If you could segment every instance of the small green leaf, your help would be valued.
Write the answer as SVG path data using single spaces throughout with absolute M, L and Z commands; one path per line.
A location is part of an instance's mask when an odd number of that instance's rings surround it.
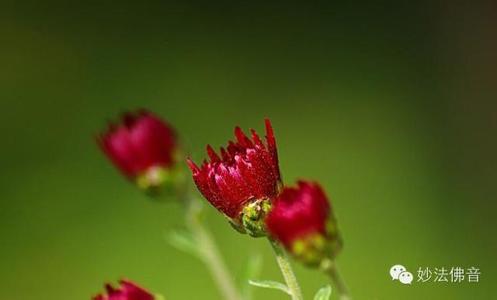
M 242 275 L 242 280 L 240 284 L 242 294 L 244 300 L 252 300 L 252 293 L 253 288 L 249 283 L 250 278 L 254 278 L 259 277 L 262 269 L 262 256 L 259 254 L 254 254 L 249 257 L 245 266 L 244 271 Z
M 249 284 L 251 284 L 251 285 L 263 288 L 276 289 L 284 292 L 289 295 L 291 295 L 291 293 L 288 287 L 284 284 L 279 282 L 267 280 L 260 280 L 262 281 L 256 280 L 249 280 Z
M 197 257 L 200 257 L 199 249 L 195 240 L 189 232 L 185 231 L 173 230 L 168 233 L 166 237 L 170 245 L 171 245 L 177 249 L 190 254 Z
M 327 286 L 323 287 L 317 291 L 317 292 L 314 297 L 314 300 L 327 300 L 330 298 L 331 292 L 332 291 L 330 286 L 328 284 Z

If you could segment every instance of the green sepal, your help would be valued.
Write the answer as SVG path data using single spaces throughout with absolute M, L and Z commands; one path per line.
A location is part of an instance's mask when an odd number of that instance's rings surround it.
M 247 234 L 253 237 L 262 237 L 267 236 L 265 221 L 267 215 L 271 209 L 271 201 L 268 199 L 259 199 L 246 204 L 244 207 L 241 215 L 242 225 Z
M 159 166 L 155 166 L 148 169 L 143 173 L 136 176 L 135 181 L 137 187 L 145 192 L 149 195 L 155 198 L 162 198 L 171 197 L 177 194 L 183 186 L 186 179 L 183 168 L 176 166 L 169 168 Z

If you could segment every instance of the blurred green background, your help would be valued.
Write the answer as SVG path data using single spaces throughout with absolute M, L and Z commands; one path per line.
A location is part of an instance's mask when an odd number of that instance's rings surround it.
M 179 205 L 151 202 L 118 174 L 97 148 L 92 137 L 123 110 L 146 106 L 176 125 L 195 160 L 203 158 L 205 144 L 222 145 L 231 137 L 234 125 L 262 130 L 264 117 L 271 117 L 278 141 L 282 173 L 288 184 L 299 178 L 319 179 L 332 199 L 346 243 L 338 262 L 355 299 L 490 299 L 496 297 L 497 160 L 496 45 L 497 11 L 491 1 L 457 5 L 449 1 L 387 1 L 364 3 L 326 1 L 301 3 L 232 1 L 195 3 L 189 1 L 52 3 L 45 1 L 1 2 L 0 7 L 0 90 L 2 140 L 1 144 L 0 217 L 0 298 L 13 300 L 36 299 L 86 299 L 102 290 L 102 284 L 125 276 L 171 299 L 221 299 L 203 264 L 167 244 L 164 233 L 183 224 Z M 237 234 L 211 206 L 206 216 L 231 270 L 238 278 L 250 253 L 261 253 L 265 262 L 261 279 L 281 279 L 267 242 Z M 416 283 L 407 287 L 391 281 L 388 271 L 393 264 L 402 263 L 416 276 L 417 267 L 480 267 L 480 283 Z M 327 281 L 326 277 L 297 265 L 296 270 L 307 299 Z M 287 299 L 278 291 L 256 289 L 256 299 Z

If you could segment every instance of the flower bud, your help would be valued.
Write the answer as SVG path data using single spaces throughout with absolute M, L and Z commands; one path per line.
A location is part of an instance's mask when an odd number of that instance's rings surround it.
M 266 219 L 266 225 L 270 236 L 278 241 L 297 259 L 310 266 L 318 266 L 323 262 L 334 258 L 340 250 L 342 244 L 335 217 L 333 215 L 331 207 L 325 194 L 319 184 L 310 182 L 299 181 L 297 187 L 285 187 L 281 193 L 274 201 L 272 208 Z
M 145 290 L 134 283 L 128 280 L 120 280 L 120 288 L 114 288 L 112 285 L 108 284 L 105 285 L 106 293 L 100 294 L 94 297 L 93 300 L 153 300 L 155 299 L 154 295 Z
M 174 131 L 170 125 L 148 111 L 141 110 L 134 113 L 125 113 L 118 124 L 110 124 L 106 132 L 102 133 L 96 140 L 105 154 L 122 173 L 136 184 L 141 189 L 152 194 L 156 194 L 164 190 L 170 192 L 172 191 L 182 178 L 181 170 L 178 166 L 177 162 L 181 156 Z
M 235 128 L 236 142 L 229 141 L 228 146 L 220 149 L 220 156 L 208 145 L 207 150 L 210 161 L 205 160 L 200 167 L 188 158 L 188 164 L 192 172 L 195 183 L 202 195 L 217 209 L 230 219 L 231 224 L 238 230 L 256 236 L 261 236 L 265 234 L 265 228 L 264 219 L 270 207 L 270 200 L 277 195 L 281 184 L 276 145 L 273 131 L 269 120 L 266 120 L 266 143 L 264 144 L 256 132 L 251 129 L 251 140 L 239 127 Z

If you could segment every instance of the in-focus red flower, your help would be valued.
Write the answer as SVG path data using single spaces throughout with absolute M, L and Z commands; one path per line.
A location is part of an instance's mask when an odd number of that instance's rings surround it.
M 92 300 L 154 300 L 155 297 L 150 293 L 129 280 L 120 280 L 120 288 L 114 288 L 112 285 L 108 284 L 105 285 L 106 293 L 95 296 Z
M 203 164 L 199 167 L 188 158 L 188 164 L 193 174 L 193 178 L 200 192 L 211 204 L 237 224 L 240 224 L 240 219 L 243 208 L 251 202 L 259 200 L 267 200 L 275 197 L 278 193 L 281 182 L 275 138 L 270 122 L 267 118 L 265 122 L 266 130 L 266 145 L 252 128 L 250 140 L 238 126 L 234 131 L 237 142 L 229 141 L 226 149 L 221 147 L 219 156 L 208 144 L 207 151 L 210 161 L 204 160 Z
M 302 181 L 298 181 L 297 187 L 285 187 L 273 203 L 272 209 L 266 217 L 266 223 L 267 229 L 271 237 L 283 244 L 288 251 L 308 264 L 317 264 L 325 258 L 333 258 L 341 248 L 341 242 L 335 218 L 328 200 L 323 190 L 318 183 Z
M 133 113 L 129 112 L 124 114 L 118 124 L 109 124 L 108 130 L 97 137 L 97 141 L 103 151 L 114 164 L 127 177 L 136 181 L 144 189 L 162 184 L 164 179 L 164 172 L 171 170 L 174 166 L 176 162 L 175 156 L 177 148 L 177 141 L 175 133 L 172 127 L 164 121 L 150 112 L 142 110 Z

